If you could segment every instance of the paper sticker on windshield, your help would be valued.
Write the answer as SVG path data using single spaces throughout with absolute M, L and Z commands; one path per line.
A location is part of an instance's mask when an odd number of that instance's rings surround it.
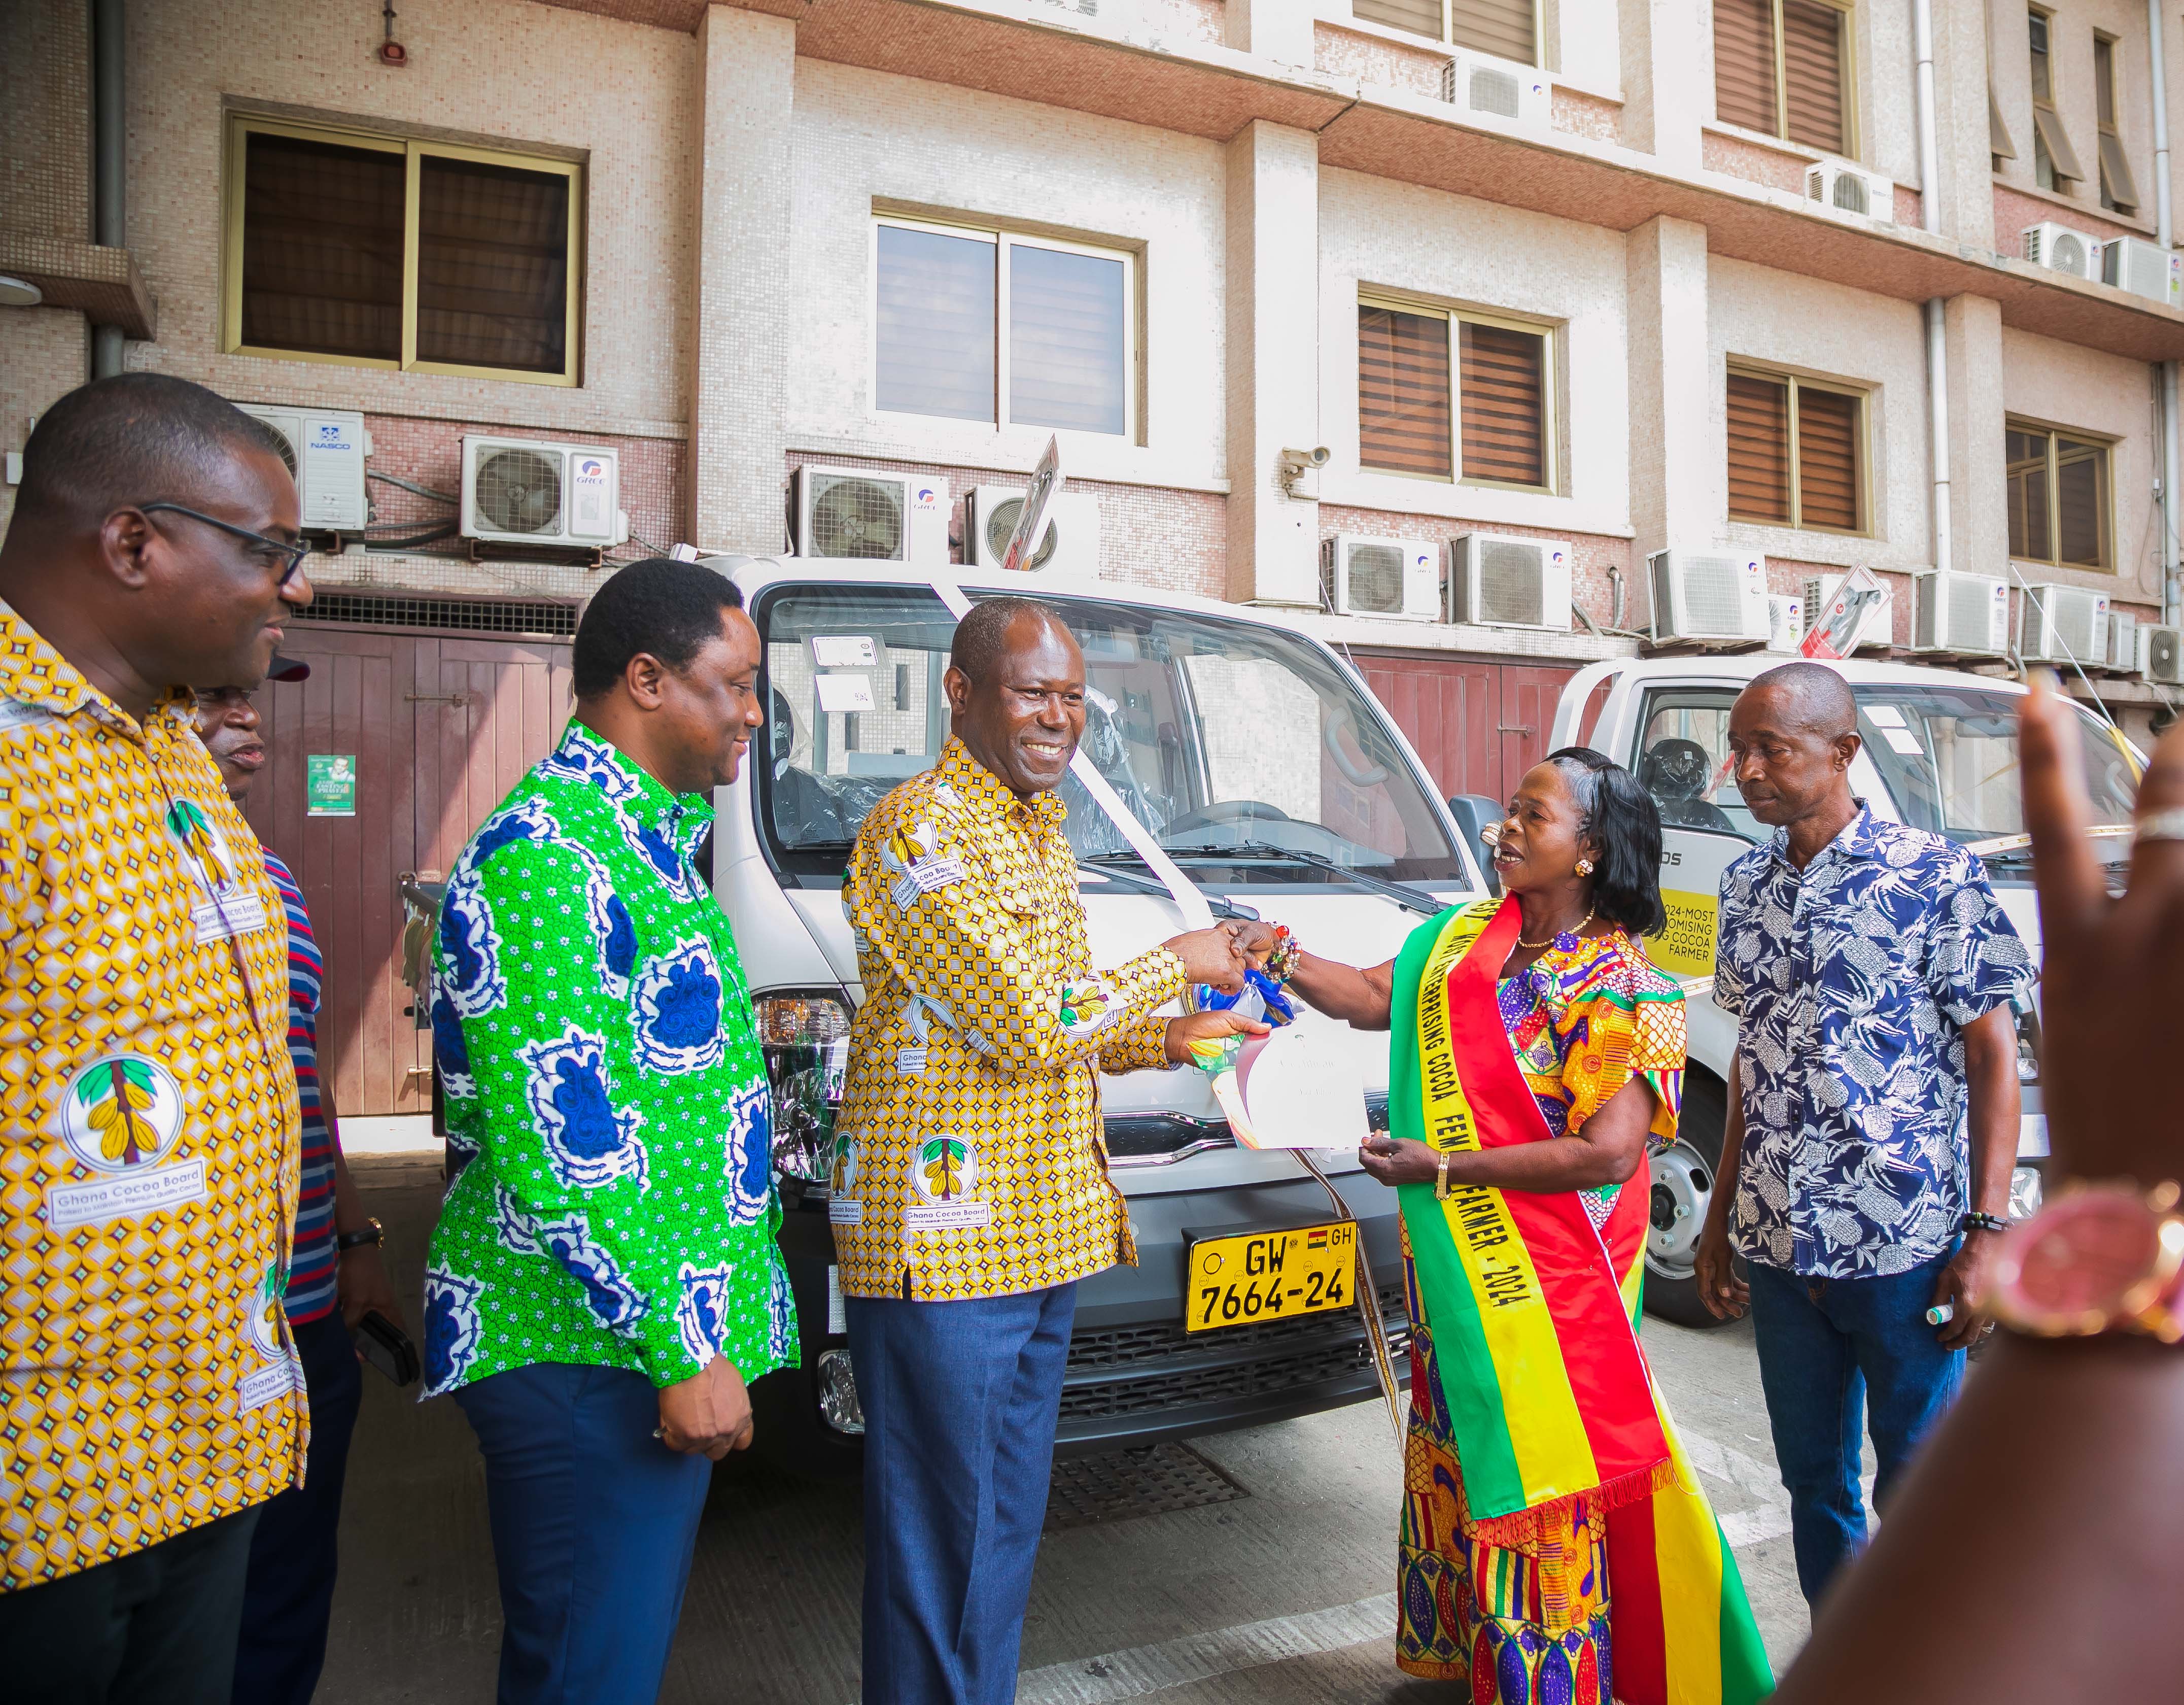
M 932 822 L 924 821 L 905 832 L 899 830 L 889 838 L 881 854 L 882 869 L 895 878 L 889 894 L 897 908 L 907 910 L 919 896 L 962 882 L 966 872 L 961 861 L 937 856 L 938 832 Z
M 1914 757 L 1921 757 L 1925 755 L 1924 749 L 1916 736 L 1907 729 L 1885 727 L 1880 730 L 1889 746 L 1898 754 Z
M 1863 707 L 1867 717 L 1875 726 L 1885 728 L 1905 728 L 1908 725 L 1903 711 L 1895 705 L 1882 704 L 1868 704 Z
M 815 688 L 820 709 L 828 714 L 872 712 L 877 707 L 870 677 L 861 672 L 822 673 L 815 677 Z
M 878 662 L 874 640 L 870 635 L 815 635 L 810 639 L 814 663 L 820 669 L 872 667 Z

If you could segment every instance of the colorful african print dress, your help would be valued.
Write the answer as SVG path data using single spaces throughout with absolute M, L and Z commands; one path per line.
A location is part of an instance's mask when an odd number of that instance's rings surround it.
M 1474 1705 L 1607 1705 L 1610 1700 L 1724 1701 L 1756 1699 L 1772 1685 L 1731 1558 L 1677 1444 L 1634 1338 L 1647 1186 L 1642 1172 L 1622 1185 L 1555 1195 L 1452 1188 L 1445 1204 L 1426 1186 L 1407 1186 L 1404 1248 L 1412 1376 L 1400 1548 L 1398 1665 L 1413 1675 L 1462 1682 Z M 1621 930 L 1591 939 L 1566 934 L 1518 976 L 1498 978 L 1514 922 L 1483 906 L 1424 925 L 1398 961 L 1396 1031 L 1416 1026 L 1417 1045 L 1396 1048 L 1396 1069 L 1429 1080 L 1405 1095 L 1416 1130 L 1442 1148 L 1479 1147 L 1478 1136 L 1451 1137 L 1446 1102 L 1462 1077 L 1473 1131 L 1507 1141 L 1513 1104 L 1530 1140 L 1574 1134 L 1636 1074 L 1653 1090 L 1652 1145 L 1674 1140 L 1680 1107 L 1686 1034 L 1680 992 Z M 1522 1084 L 1477 1034 L 1462 1035 L 1465 1015 L 1488 1022 L 1488 987 Z M 1499 1307 L 1526 1279 L 1533 1288 L 1533 1326 L 1513 1327 Z M 1454 967 L 1475 942 L 1480 953 L 1467 1006 Z M 1450 1295 L 1466 1272 L 1480 1283 L 1478 1309 Z M 1611 1557 L 1632 1600 L 1611 1618 Z M 1458 1434 L 1492 1446 L 1468 1465 L 1458 1458 Z M 1512 1279 L 1509 1249 L 1525 1245 L 1522 1279 Z M 1437 1247 L 1413 1246 L 1413 1236 L 1431 1232 Z M 1527 1090 L 1545 1128 L 1521 1106 Z

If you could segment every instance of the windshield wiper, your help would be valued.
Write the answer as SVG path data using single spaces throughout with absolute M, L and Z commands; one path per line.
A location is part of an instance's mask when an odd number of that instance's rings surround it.
M 1187 860 L 1216 862 L 1235 861 L 1239 856 L 1288 861 L 1324 871 L 1346 882 L 1390 898 L 1408 909 L 1432 917 L 1448 909 L 1450 903 L 1420 889 L 1369 874 L 1319 854 L 1256 842 L 1245 842 L 1232 847 L 1167 849 L 1179 862 Z
M 1091 868 L 1106 879 L 1120 881 L 1134 890 L 1162 899 L 1173 899 L 1165 884 L 1151 873 L 1145 861 L 1133 850 L 1119 850 L 1078 857 L 1078 865 Z M 1216 894 L 1204 896 L 1216 916 L 1256 922 L 1261 915 L 1256 910 Z

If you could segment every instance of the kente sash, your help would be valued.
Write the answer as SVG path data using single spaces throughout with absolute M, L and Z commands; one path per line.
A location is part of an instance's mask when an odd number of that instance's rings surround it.
M 1428 1183 L 1399 1187 L 1426 1327 L 1431 1331 L 1473 1537 L 1490 1545 L 1524 1549 L 1541 1539 L 1558 1505 L 1581 1493 L 1606 1518 L 1615 1697 L 1630 1705 L 1749 1705 L 1771 1691 L 1774 1680 L 1731 1552 L 1680 1444 L 1636 1339 L 1646 1190 L 1625 1189 L 1602 1240 L 1574 1191 L 1544 1194 L 1453 1184 L 1443 1202 Z M 1497 1006 L 1495 983 L 1521 927 L 1518 907 L 1491 900 L 1444 914 L 1414 931 L 1396 959 L 1391 1012 L 1390 1134 L 1459 1154 L 1548 1138 L 1548 1128 L 1516 1063 Z

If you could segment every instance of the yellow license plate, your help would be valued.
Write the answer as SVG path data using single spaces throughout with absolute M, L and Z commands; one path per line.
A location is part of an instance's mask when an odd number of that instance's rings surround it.
M 1195 1332 L 1347 1307 L 1353 1301 L 1357 1227 L 1347 1221 L 1302 1228 L 1212 1238 L 1193 1242 L 1189 1250 L 1186 1329 Z

